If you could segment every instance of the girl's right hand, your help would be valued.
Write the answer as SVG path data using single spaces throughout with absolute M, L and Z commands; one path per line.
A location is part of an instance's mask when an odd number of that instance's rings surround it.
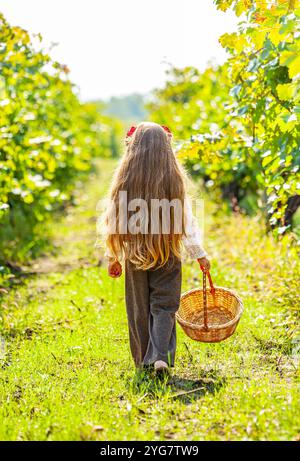
M 210 269 L 211 265 L 209 260 L 205 257 L 197 259 L 198 263 L 199 262 L 201 270 L 205 272 L 208 272 Z
M 120 261 L 110 261 L 108 264 L 108 275 L 113 278 L 117 278 L 121 276 L 122 274 L 122 265 L 118 262 Z

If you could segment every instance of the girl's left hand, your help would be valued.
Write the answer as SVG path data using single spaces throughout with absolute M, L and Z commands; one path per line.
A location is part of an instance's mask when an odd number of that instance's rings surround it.
M 113 261 L 108 263 L 108 275 L 113 278 L 117 278 L 121 276 L 122 274 L 122 265 L 118 262 L 120 261 Z

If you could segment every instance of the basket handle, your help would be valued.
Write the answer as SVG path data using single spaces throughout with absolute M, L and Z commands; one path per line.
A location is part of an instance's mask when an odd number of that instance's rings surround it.
M 204 328 L 207 332 L 208 328 L 208 318 L 207 301 L 206 282 L 206 276 L 208 277 L 209 281 L 211 294 L 214 295 L 215 291 L 215 290 L 209 270 L 206 270 L 206 268 L 200 264 L 200 267 L 202 271 L 203 277 L 203 299 L 204 319 Z
M 203 272 L 203 277 L 204 275 L 206 279 L 206 274 L 209 280 L 210 288 L 211 293 L 214 294 L 215 290 L 215 289 L 211 276 L 210 271 L 208 270 L 203 266 L 199 263 L 201 271 Z

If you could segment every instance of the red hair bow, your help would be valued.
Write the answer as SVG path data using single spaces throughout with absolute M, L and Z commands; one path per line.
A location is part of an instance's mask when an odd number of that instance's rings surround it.
M 127 132 L 127 137 L 131 137 L 136 130 L 136 127 L 135 126 L 131 126 L 131 127 Z M 161 125 L 161 126 L 167 134 L 172 136 L 172 132 L 171 131 L 167 126 Z
M 173 135 L 172 134 L 171 130 L 166 126 L 162 125 L 161 126 L 169 135 Z
M 137 127 L 133 126 L 127 131 L 127 137 L 131 137 L 136 130 L 136 128 Z

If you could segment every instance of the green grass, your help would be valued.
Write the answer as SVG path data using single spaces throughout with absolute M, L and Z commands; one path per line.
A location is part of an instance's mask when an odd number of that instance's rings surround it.
M 98 258 L 93 248 L 95 237 L 95 209 L 97 201 L 107 188 L 114 162 L 102 160 L 99 165 L 99 176 L 92 175 L 88 184 L 81 186 L 77 192 L 78 205 L 51 224 L 50 232 L 54 242 L 53 251 L 31 264 L 29 270 L 37 274 L 21 278 L 8 293 L 3 293 L 1 312 L 0 377 L 0 440 L 293 440 L 300 436 L 298 362 L 299 357 L 296 324 L 299 308 L 296 304 L 299 274 L 299 261 L 287 238 L 279 244 L 264 234 L 258 219 L 241 216 L 228 216 L 215 204 L 207 200 L 206 244 L 212 257 L 212 271 L 216 284 L 236 289 L 244 301 L 245 311 L 236 333 L 228 340 L 219 344 L 201 344 L 188 339 L 178 326 L 178 345 L 176 366 L 170 382 L 160 382 L 150 375 L 136 375 L 130 355 L 124 301 L 123 279 L 115 280 L 107 278 L 105 264 L 98 266 Z M 195 263 L 186 263 L 183 272 L 183 290 L 196 286 L 199 281 L 199 271 Z

